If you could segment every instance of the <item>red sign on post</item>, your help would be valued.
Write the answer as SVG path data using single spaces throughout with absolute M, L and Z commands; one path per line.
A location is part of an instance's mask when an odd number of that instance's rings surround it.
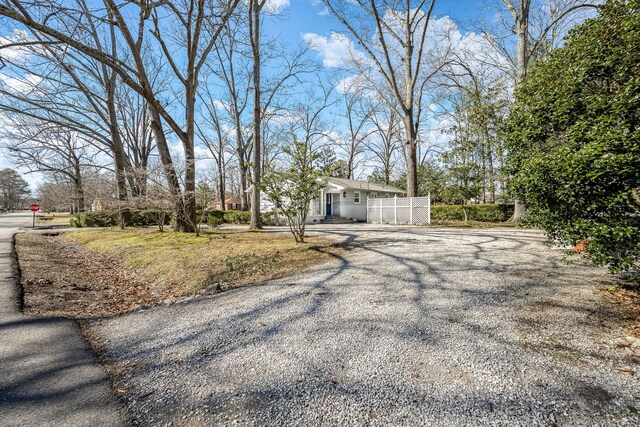
M 32 212 L 37 212 L 40 208 L 41 207 L 37 204 L 31 204 L 29 208 Z

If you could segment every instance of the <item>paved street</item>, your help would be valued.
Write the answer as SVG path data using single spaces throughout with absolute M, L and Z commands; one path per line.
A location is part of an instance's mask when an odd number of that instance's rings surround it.
M 29 317 L 20 313 L 18 288 L 14 274 L 11 244 L 12 237 L 19 227 L 31 226 L 31 212 L 0 215 L 0 425 L 13 427 L 22 426 L 106 426 L 113 427 L 129 425 L 129 418 L 123 406 L 112 393 L 108 377 L 82 335 L 77 323 L 66 319 Z

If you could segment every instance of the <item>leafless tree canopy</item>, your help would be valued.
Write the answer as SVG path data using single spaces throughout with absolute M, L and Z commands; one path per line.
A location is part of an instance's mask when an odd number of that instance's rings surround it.
M 365 178 L 403 187 L 410 196 L 463 182 L 478 189 L 474 202 L 506 201 L 504 165 L 506 156 L 500 133 L 501 122 L 508 113 L 516 86 L 526 78 L 528 67 L 560 45 L 568 30 L 596 12 L 597 2 L 574 0 L 478 0 L 478 9 L 491 10 L 491 19 L 476 19 L 471 26 L 436 13 L 441 2 L 434 0 L 322 0 L 336 32 L 326 35 L 306 34 L 296 46 L 272 33 L 264 23 L 286 23 L 286 16 L 269 0 L 95 0 L 0 0 L 0 146 L 17 168 L 26 173 L 40 173 L 44 178 L 41 194 L 56 194 L 61 204 L 76 212 L 91 208 L 98 183 L 109 190 L 99 193 L 120 210 L 122 225 L 126 224 L 129 207 L 164 207 L 171 209 L 176 231 L 197 231 L 196 202 L 197 187 L 211 189 L 211 199 L 238 200 L 240 210 L 251 210 L 251 228 L 261 228 L 260 193 L 262 175 L 290 164 L 287 148 L 295 141 L 303 143 L 310 153 L 321 153 L 333 172 L 352 179 Z M 332 62 L 318 56 L 327 40 L 339 45 L 341 57 Z M 525 211 L 517 202 L 516 218 Z

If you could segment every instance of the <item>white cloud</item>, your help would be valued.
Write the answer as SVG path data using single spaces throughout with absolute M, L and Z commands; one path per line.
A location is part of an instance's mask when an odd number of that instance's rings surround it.
M 296 111 L 292 111 L 284 110 L 281 111 L 269 110 L 266 115 L 270 123 L 282 125 L 289 125 L 295 123 L 299 118 L 295 112 Z
M 349 93 L 359 94 L 361 96 L 373 98 L 379 96 L 375 90 L 371 89 L 370 84 L 366 78 L 361 74 L 355 74 L 344 78 L 338 81 L 336 88 L 337 92 L 342 94 Z
M 212 106 L 216 109 L 221 110 L 225 110 L 228 106 L 228 105 L 217 99 L 215 99 L 211 101 Z
M 23 60 L 31 54 L 24 48 L 19 46 L 9 46 L 15 43 L 29 41 L 30 38 L 26 32 L 22 30 L 15 29 L 10 35 L 0 35 L 0 58 L 10 61 Z
M 273 15 L 278 14 L 284 11 L 284 9 L 288 8 L 290 4 L 290 0 L 266 0 L 266 2 L 263 11 L 269 14 Z M 242 3 L 246 6 L 248 6 L 250 0 L 243 0 Z
M 281 12 L 290 5 L 290 0 L 267 0 L 266 5 L 265 3 L 265 8 L 268 13 L 279 13 Z
M 330 12 L 328 8 L 329 7 L 324 6 L 321 0 L 311 0 L 310 3 L 314 6 L 318 7 L 322 6 L 322 8 L 318 13 L 318 15 L 323 16 L 325 16 L 329 14 Z
M 493 86 L 497 83 L 502 85 L 506 95 L 512 91 L 511 66 L 508 59 L 484 36 L 473 32 L 463 34 L 456 23 L 447 16 L 439 18 L 432 18 L 429 23 L 423 55 L 420 59 L 423 63 L 422 70 L 426 75 L 446 58 L 453 59 L 454 65 L 450 65 L 444 71 L 452 71 L 461 86 L 469 84 L 468 69 L 454 63 L 461 61 L 477 78 Z M 354 75 L 345 78 L 338 83 L 337 88 L 338 92 L 344 93 L 356 90 L 373 93 L 376 89 L 370 85 L 375 84 L 377 88 L 382 89 L 384 85 L 381 77 L 361 50 L 358 50 L 353 40 L 341 34 L 333 33 L 327 36 L 307 32 L 302 38 L 322 57 L 323 66 L 328 68 L 351 69 L 357 68 L 368 75 L 368 79 Z M 396 70 L 401 70 L 404 65 L 402 58 L 392 53 L 404 51 L 394 37 L 386 37 L 392 55 L 390 60 Z M 404 32 L 402 16 L 392 11 L 386 10 L 384 19 L 388 26 L 400 34 Z M 371 48 L 375 50 L 376 42 L 371 42 Z M 420 34 L 420 27 L 414 30 Z
M 21 78 L 16 77 L 0 72 L 0 82 L 8 87 L 7 89 L 15 93 L 31 93 L 37 89 L 39 84 L 42 82 L 42 78 L 31 74 L 27 74 Z
M 319 53 L 323 60 L 323 66 L 329 68 L 349 68 L 354 62 L 361 63 L 367 63 L 369 62 L 363 53 L 357 50 L 353 42 L 342 34 L 333 32 L 328 38 L 314 33 L 305 33 L 301 36 L 309 44 L 310 48 Z

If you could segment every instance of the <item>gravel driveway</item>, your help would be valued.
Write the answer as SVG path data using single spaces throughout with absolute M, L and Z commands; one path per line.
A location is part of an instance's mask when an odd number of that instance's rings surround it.
M 639 425 L 640 380 L 616 368 L 633 367 L 612 342 L 625 334 L 617 325 L 615 310 L 593 292 L 608 279 L 604 270 L 564 262 L 563 252 L 546 247 L 540 231 L 490 228 L 481 230 L 351 225 L 311 228 L 357 245 L 342 258 L 289 278 L 102 321 L 93 330 L 106 339 L 109 354 L 120 363 L 134 363 L 123 384 L 132 391 L 128 406 L 143 425 L 296 425 L 300 426 L 533 425 Z

